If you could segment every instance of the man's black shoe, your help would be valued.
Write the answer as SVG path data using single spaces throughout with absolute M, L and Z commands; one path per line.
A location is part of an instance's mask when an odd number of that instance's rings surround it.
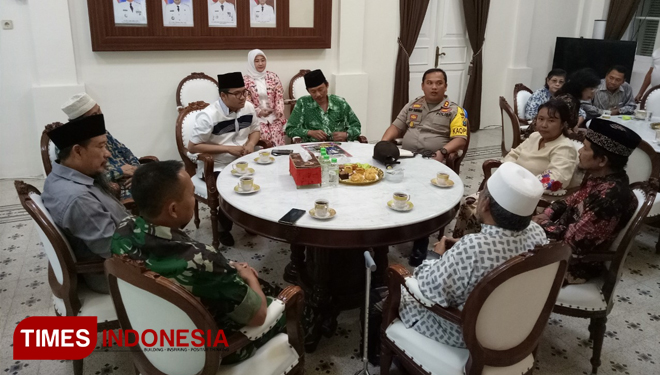
M 235 242 L 235 241 L 232 235 L 229 231 L 224 231 L 226 232 L 220 232 L 219 235 L 219 240 L 222 245 L 227 246 L 234 246 Z

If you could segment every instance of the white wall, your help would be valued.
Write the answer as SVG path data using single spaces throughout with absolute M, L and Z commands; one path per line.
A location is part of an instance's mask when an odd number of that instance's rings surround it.
M 72 89 L 85 90 L 99 102 L 105 115 L 108 130 L 138 155 L 155 155 L 162 159 L 178 159 L 174 135 L 176 116 L 175 91 L 180 80 L 191 72 L 201 71 L 211 75 L 240 70 L 245 71 L 247 51 L 206 51 L 92 52 L 86 1 L 68 1 L 68 10 L 46 8 L 41 1 L 29 4 L 12 1 L 2 3 L 2 19 L 13 19 L 18 27 L 11 32 L 0 31 L 2 97 L 0 122 L 4 134 L 16 135 L 11 140 L 1 137 L 3 153 L 21 157 L 21 163 L 0 157 L 0 178 L 41 175 L 42 169 L 38 146 L 38 137 L 47 122 L 67 120 L 58 107 L 68 98 Z M 269 60 L 268 68 L 280 76 L 287 92 L 290 78 L 301 69 L 322 69 L 330 82 L 332 91 L 347 98 L 362 122 L 363 132 L 370 139 L 378 139 L 389 125 L 398 34 L 398 0 L 384 0 L 377 3 L 366 0 L 334 0 L 333 5 L 332 48 L 315 50 L 264 50 Z M 49 33 L 55 22 L 58 27 L 69 25 L 75 63 L 50 72 L 48 56 L 35 55 L 34 51 L 53 46 L 44 35 Z M 354 14 L 345 14 L 349 6 L 361 8 L 362 18 L 354 19 Z M 47 108 L 46 115 L 35 116 L 34 103 Z M 34 22 L 50 11 L 51 21 L 39 24 Z M 47 72 L 48 82 L 39 78 L 39 72 Z M 34 28 L 43 37 L 35 38 L 30 27 Z M 22 67 L 19 74 L 13 72 L 16 66 Z M 75 71 L 76 78 L 69 73 L 72 67 Z M 342 5 L 345 16 L 339 17 Z
M 37 134 L 33 126 L 34 121 L 32 95 L 32 80 L 36 74 L 34 62 L 35 58 L 31 35 L 29 11 L 27 3 L 14 1 L 3 1 L 0 7 L 0 18 L 14 20 L 14 30 L 0 30 L 0 148 L 2 152 L 0 158 L 0 177 L 36 175 L 34 166 L 40 162 Z M 26 148 L 32 149 L 31 153 L 25 152 Z

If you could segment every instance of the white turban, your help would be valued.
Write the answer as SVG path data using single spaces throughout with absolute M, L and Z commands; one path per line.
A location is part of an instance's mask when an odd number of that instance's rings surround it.
M 533 214 L 544 191 L 544 189 L 539 179 L 526 169 L 515 163 L 508 162 L 501 165 L 492 176 L 488 179 L 487 184 L 489 194 L 498 204 L 506 210 L 514 214 L 525 217 L 529 216 Z
M 97 104 L 88 94 L 84 93 L 80 93 L 75 95 L 64 104 L 61 109 L 67 115 L 70 120 L 80 117 L 93 108 Z

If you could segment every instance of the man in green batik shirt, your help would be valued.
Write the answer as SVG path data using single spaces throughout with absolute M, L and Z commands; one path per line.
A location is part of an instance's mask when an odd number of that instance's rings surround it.
M 146 268 L 172 280 L 185 288 L 200 299 L 214 317 L 219 327 L 227 336 L 244 326 L 259 326 L 264 323 L 269 305 L 275 290 L 257 277 L 257 271 L 245 263 L 230 262 L 212 247 L 193 240 L 182 229 L 192 218 L 195 201 L 193 184 L 180 161 L 164 161 L 142 165 L 135 172 L 131 188 L 134 200 L 142 217 L 129 216 L 120 223 L 113 238 L 111 248 L 113 255 L 126 255 L 132 259 L 144 261 Z M 284 316 L 262 337 L 234 354 L 222 359 L 222 365 L 234 363 L 250 357 L 273 336 L 285 330 L 285 320 Z
M 300 137 L 303 142 L 336 141 L 340 142 L 357 140 L 361 133 L 361 123 L 345 99 L 335 95 L 328 95 L 328 83 L 321 70 L 315 70 L 307 73 L 304 77 L 307 90 L 310 96 L 304 96 L 298 99 L 286 126 L 285 133 L 291 138 Z

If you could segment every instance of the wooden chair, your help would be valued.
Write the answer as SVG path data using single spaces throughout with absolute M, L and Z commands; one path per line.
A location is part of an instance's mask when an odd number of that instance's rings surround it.
M 91 291 L 83 283 L 79 283 L 78 275 L 103 272 L 103 260 L 97 261 L 77 261 L 75 256 L 65 236 L 56 225 L 44 205 L 38 189 L 21 181 L 14 182 L 21 204 L 36 224 L 37 231 L 42 242 L 48 261 L 48 280 L 53 296 L 53 305 L 57 316 L 96 316 L 98 320 L 98 332 L 119 328 L 119 324 L 115 310 L 109 295 Z M 73 361 L 73 374 L 78 375 L 83 375 L 83 359 Z
M 288 90 L 289 98 L 291 99 L 284 100 L 284 105 L 290 105 L 290 113 L 291 113 L 296 103 L 297 99 L 303 96 L 310 95 L 307 91 L 306 86 L 304 80 L 304 75 L 311 71 L 308 69 L 302 69 L 295 75 L 294 75 L 290 81 Z
M 652 112 L 656 117 L 660 115 L 660 85 L 656 85 L 649 89 L 643 96 L 640 105 L 640 109 Z
M 531 89 L 521 83 L 519 83 L 514 86 L 513 94 L 514 100 L 514 111 L 517 117 L 520 126 L 522 131 L 524 132 L 530 124 L 531 119 L 525 119 L 525 109 L 527 101 L 529 100 L 533 93 Z
M 175 133 L 177 148 L 180 156 L 185 165 L 185 169 L 191 178 L 195 189 L 195 210 L 194 223 L 198 229 L 200 224 L 198 204 L 200 202 L 207 205 L 210 209 L 211 215 L 212 234 L 213 238 L 212 243 L 212 247 L 219 248 L 218 213 L 220 202 L 220 197 L 217 190 L 216 179 L 214 173 L 214 159 L 212 155 L 203 153 L 199 154 L 193 154 L 188 151 L 187 147 L 195 120 L 196 114 L 208 106 L 206 102 L 194 102 L 183 108 L 179 108 L 179 115 L 176 122 Z M 257 145 L 263 148 L 269 148 L 273 147 L 272 141 L 260 140 Z M 198 161 L 203 167 L 203 174 L 198 172 Z
M 389 295 L 385 303 L 381 331 L 381 375 L 388 375 L 392 359 L 395 354 L 410 374 L 463 374 L 472 375 L 492 373 L 503 374 L 531 374 L 534 366 L 534 353 L 553 307 L 563 281 L 571 251 L 566 244 L 552 243 L 514 257 L 503 263 L 481 280 L 470 294 L 462 310 L 453 307 L 445 308 L 432 302 L 421 294 L 417 281 L 405 268 L 399 265 L 390 266 L 388 270 L 389 282 Z M 462 327 L 466 349 L 458 348 L 440 343 L 404 326 L 398 315 L 402 286 L 425 308 L 439 317 Z
M 572 259 L 571 262 L 605 262 L 607 270 L 602 277 L 590 281 L 584 284 L 569 285 L 561 289 L 553 312 L 560 314 L 575 317 L 590 319 L 589 331 L 591 340 L 593 340 L 593 351 L 591 361 L 592 373 L 596 374 L 601 363 L 600 356 L 606 327 L 607 317 L 611 311 L 614 303 L 615 289 L 620 278 L 625 260 L 644 219 L 650 210 L 656 195 L 656 188 L 647 183 L 636 183 L 631 185 L 638 201 L 638 205 L 634 215 L 610 246 L 604 252 L 590 254 L 577 259 Z
M 228 348 L 223 346 L 218 350 L 182 351 L 166 351 L 172 345 L 160 344 L 164 351 L 131 351 L 132 360 L 138 373 L 159 375 L 180 374 L 223 375 L 246 374 L 274 375 L 285 374 L 302 374 L 304 370 L 304 354 L 302 325 L 303 292 L 299 286 L 289 286 L 269 305 L 265 324 L 259 327 L 245 327 L 239 331 L 227 336 Z M 147 330 L 158 332 L 162 330 L 203 330 L 205 338 L 209 331 L 213 339 L 222 327 L 218 327 L 212 316 L 199 300 L 184 288 L 168 279 L 137 265 L 132 261 L 116 257 L 106 260 L 105 267 L 112 296 L 122 330 L 136 330 L 140 336 Z M 222 359 L 262 336 L 276 323 L 285 312 L 287 333 L 280 333 L 271 339 L 250 358 L 232 365 L 220 366 Z M 182 341 L 189 345 L 192 339 L 189 332 Z
M 516 148 L 521 142 L 520 128 L 517 116 L 515 115 L 513 110 L 502 95 L 499 98 L 499 104 L 501 112 L 502 124 L 502 139 L 501 148 L 503 157 L 507 155 L 511 150 Z
M 219 93 L 217 80 L 203 73 L 200 72 L 196 73 L 192 73 L 183 79 L 182 79 L 177 88 L 176 97 L 177 108 L 185 107 L 186 106 L 193 102 L 200 101 L 211 103 L 219 99 Z
M 42 132 L 40 143 L 41 155 L 42 161 L 46 175 L 47 176 L 52 172 L 52 165 L 55 160 L 57 160 L 57 149 L 53 142 L 49 138 L 48 134 L 53 128 L 63 125 L 59 122 L 55 122 L 47 125 Z M 135 210 L 136 207 L 132 198 L 128 198 L 121 201 L 128 210 Z M 141 165 L 149 162 L 158 161 L 159 159 L 154 156 L 145 156 L 138 158 Z M 118 183 L 110 183 L 117 197 L 120 198 L 121 187 Z

